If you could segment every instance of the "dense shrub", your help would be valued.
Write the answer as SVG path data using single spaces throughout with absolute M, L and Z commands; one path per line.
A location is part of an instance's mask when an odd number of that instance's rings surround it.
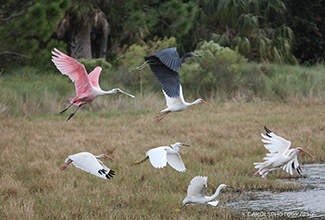
M 183 70 L 180 72 L 181 82 L 184 88 L 194 91 L 201 96 L 214 96 L 221 92 L 223 94 L 232 94 L 240 88 L 242 71 L 241 73 L 242 65 L 246 63 L 248 60 L 236 52 L 226 47 L 222 47 L 212 41 L 208 42 L 204 42 L 193 52 L 203 57 L 196 59 L 190 59 L 187 63 L 183 64 Z

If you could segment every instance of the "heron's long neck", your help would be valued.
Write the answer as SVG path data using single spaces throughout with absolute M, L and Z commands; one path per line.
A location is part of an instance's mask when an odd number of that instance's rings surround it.
M 182 57 L 181 62 L 184 63 L 188 60 L 186 59 L 191 56 L 191 53 L 187 53 Z
M 210 201 L 213 200 L 219 195 L 220 191 L 223 187 L 221 186 L 219 186 L 216 191 L 215 194 L 214 194 L 211 196 L 205 196 L 206 200 L 206 201 Z

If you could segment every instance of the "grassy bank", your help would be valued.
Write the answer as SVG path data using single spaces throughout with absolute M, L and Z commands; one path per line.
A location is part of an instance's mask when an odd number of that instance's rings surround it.
M 158 124 L 151 118 L 165 107 L 161 95 L 144 98 L 143 102 L 125 97 L 117 105 L 119 99 L 115 97 L 99 97 L 100 102 L 114 102 L 115 106 L 96 111 L 80 110 L 70 121 L 66 122 L 69 113 L 57 115 L 62 106 L 53 108 L 51 113 L 22 116 L 1 115 L 0 124 L 1 159 L 0 164 L 0 219 L 7 219 L 193 219 L 240 218 L 241 214 L 232 211 L 224 205 L 240 197 L 240 192 L 253 189 L 284 190 L 300 187 L 296 184 L 288 185 L 277 181 L 278 178 L 286 178 L 290 176 L 281 171 L 271 172 L 266 182 L 261 185 L 262 177 L 251 175 L 255 172 L 253 162 L 262 161 L 266 151 L 262 144 L 260 135 L 263 131 L 263 126 L 267 125 L 272 131 L 292 141 L 293 147 L 300 146 L 313 154 L 315 158 L 299 153 L 299 160 L 305 163 L 324 162 L 325 126 L 322 120 L 324 116 L 324 109 L 322 104 L 290 103 L 256 101 L 247 103 L 231 101 L 221 103 L 211 100 L 214 110 L 204 105 L 195 106 L 183 112 L 170 114 Z M 112 180 L 104 180 L 86 173 L 72 166 L 63 171 L 59 170 L 67 156 L 82 151 L 88 151 L 94 154 L 106 153 L 115 159 L 117 163 L 107 160 L 102 161 L 108 166 L 117 172 Z M 149 162 L 139 165 L 132 164 L 136 160 L 143 159 L 146 151 L 153 147 L 171 144 L 177 141 L 187 143 L 192 147 L 181 149 L 180 153 L 187 168 L 187 173 L 180 173 L 169 167 L 162 169 L 154 169 Z M 206 194 L 211 195 L 220 183 L 226 183 L 234 188 L 223 190 L 218 197 L 221 204 L 217 207 L 207 207 L 203 205 L 185 207 L 181 212 L 175 214 L 172 210 L 179 207 L 186 195 L 187 187 L 191 179 L 197 175 L 208 175 L 208 188 Z

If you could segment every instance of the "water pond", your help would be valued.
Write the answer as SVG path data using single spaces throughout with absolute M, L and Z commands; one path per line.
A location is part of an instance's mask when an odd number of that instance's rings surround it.
M 258 219 L 270 219 L 274 218 L 279 219 L 325 219 L 325 164 L 307 164 L 302 166 L 302 170 L 307 177 L 294 180 L 278 180 L 287 183 L 294 181 L 301 183 L 302 189 L 297 191 L 281 192 L 262 191 L 256 192 L 246 192 L 243 200 L 229 204 L 229 206 L 240 212 L 242 215 Z

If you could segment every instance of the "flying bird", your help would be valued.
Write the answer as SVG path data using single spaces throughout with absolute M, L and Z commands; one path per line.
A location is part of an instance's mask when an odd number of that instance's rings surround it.
M 214 195 L 210 196 L 205 196 L 205 191 L 207 187 L 207 178 L 209 177 L 195 176 L 191 181 L 187 191 L 187 197 L 183 200 L 183 204 L 179 209 L 173 210 L 177 212 L 178 212 L 185 206 L 190 204 L 193 205 L 202 204 L 206 203 L 212 206 L 217 206 L 219 202 L 220 201 L 211 201 L 214 200 L 219 194 L 221 189 L 225 188 L 229 188 L 231 187 L 224 184 L 219 185 Z
M 263 178 L 262 184 L 267 179 L 266 175 L 271 171 L 275 170 L 283 166 L 283 170 L 293 175 L 293 170 L 296 170 L 299 175 L 303 174 L 302 173 L 297 157 L 298 152 L 304 152 L 312 156 L 314 156 L 307 151 L 302 149 L 303 148 L 298 147 L 294 149 L 289 149 L 291 145 L 291 142 L 277 135 L 272 132 L 264 125 L 265 132 L 266 130 L 266 135 L 262 134 L 261 135 L 264 139 L 261 140 L 265 143 L 264 147 L 271 153 L 267 153 L 265 158 L 262 158 L 266 161 L 262 162 L 254 163 L 255 167 L 259 170 L 253 174 L 255 175 L 259 173 Z
M 180 74 L 176 71 L 182 68 L 182 63 L 186 62 L 188 57 L 200 57 L 200 56 L 191 52 L 184 55 L 181 60 L 176 48 L 167 48 L 156 53 L 148 57 L 145 57 L 145 63 L 138 67 L 131 69 L 139 71 L 149 64 L 152 71 L 157 78 L 160 84 L 161 84 L 162 90 L 166 100 L 167 108 L 162 110 L 160 115 L 155 116 L 154 119 L 158 118 L 157 122 L 161 121 L 168 113 L 173 112 L 183 111 L 188 107 L 197 104 L 203 103 L 213 107 L 202 99 L 198 99 L 191 103 L 186 102 L 183 96 L 182 87 L 180 83 L 179 75 Z
M 139 164 L 144 162 L 149 159 L 152 165 L 156 168 L 161 168 L 166 167 L 167 163 L 167 161 L 169 165 L 176 170 L 180 172 L 185 172 L 186 170 L 185 166 L 178 152 L 179 151 L 179 147 L 186 146 L 184 147 L 189 147 L 189 145 L 180 143 L 181 142 L 175 142 L 177 143 L 171 145 L 171 147 L 169 146 L 163 146 L 151 149 L 150 150 L 146 152 L 146 156 L 143 160 L 139 161 L 135 161 L 134 164 Z
M 53 56 L 52 57 L 52 61 L 60 72 L 64 75 L 67 75 L 75 84 L 76 93 L 77 97 L 70 98 L 70 104 L 67 108 L 60 112 L 60 115 L 67 110 L 73 105 L 77 105 L 76 110 L 69 116 L 68 121 L 75 114 L 80 107 L 88 103 L 90 103 L 99 96 L 115 94 L 120 93 L 127 95 L 133 98 L 135 98 L 134 96 L 125 92 L 118 88 L 113 89 L 108 91 L 104 91 L 100 88 L 99 83 L 99 78 L 102 68 L 98 66 L 90 73 L 88 75 L 84 66 L 80 63 L 74 59 L 55 48 L 53 49 L 56 51 L 52 51 Z
M 104 154 L 99 154 L 101 155 L 95 156 L 88 152 L 81 152 L 76 154 L 68 156 L 68 158 L 66 158 L 65 163 L 60 169 L 61 171 L 67 168 L 70 163 L 73 163 L 73 165 L 82 170 L 101 178 L 108 179 L 113 178 L 113 175 L 115 175 L 115 171 L 112 170 L 105 166 L 99 159 L 104 158 L 108 158 L 114 161 L 116 161 L 114 159 Z

